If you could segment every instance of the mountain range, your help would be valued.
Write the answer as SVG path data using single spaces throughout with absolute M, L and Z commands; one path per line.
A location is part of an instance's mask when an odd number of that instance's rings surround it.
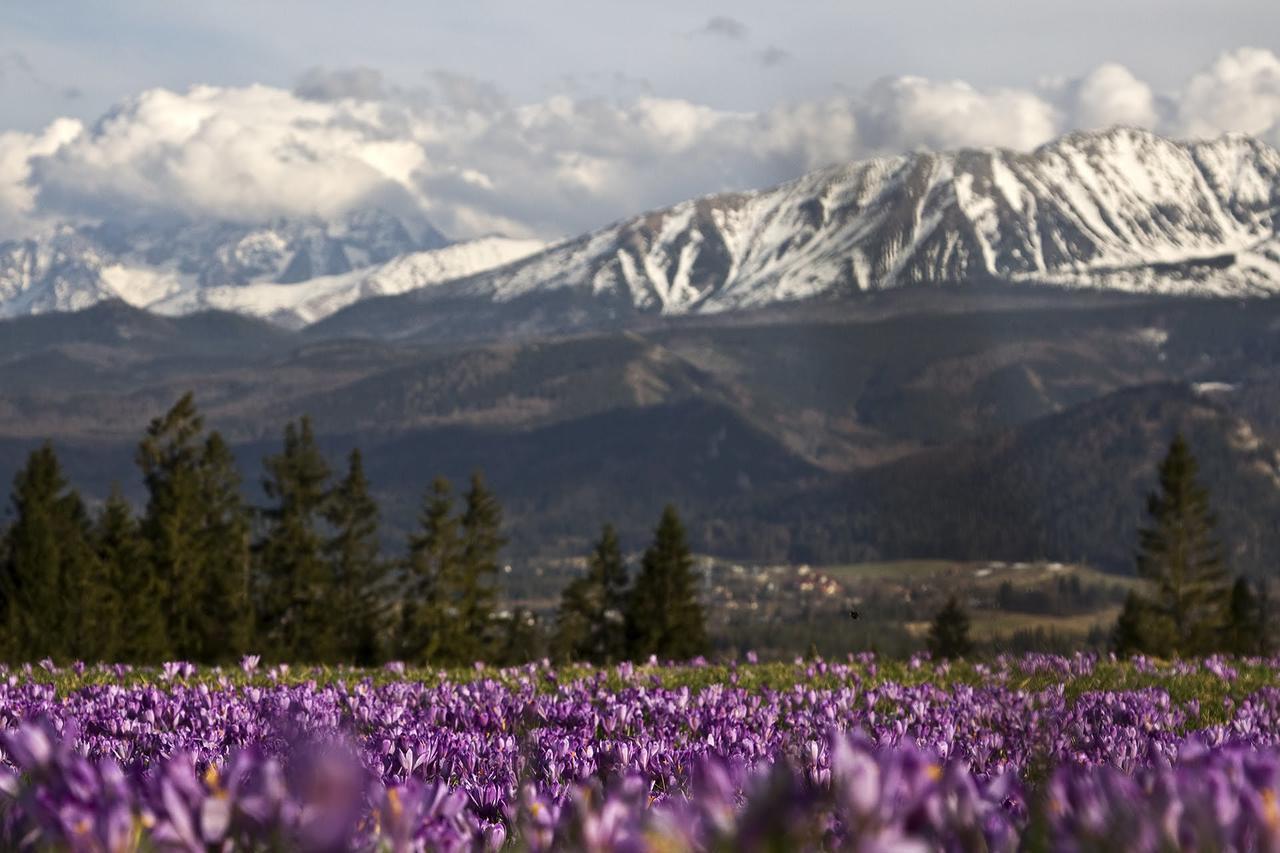
M 235 449 L 254 501 L 261 457 L 275 451 L 285 422 L 308 413 L 335 466 L 349 447 L 362 446 L 392 544 L 403 541 L 431 477 L 484 469 L 506 505 L 512 558 L 583 552 L 603 521 L 615 521 L 629 547 L 642 543 L 664 502 L 678 503 L 700 550 L 748 559 L 830 561 L 900 557 L 1082 560 L 1125 572 L 1157 460 L 1175 430 L 1189 435 L 1212 491 L 1235 568 L 1261 575 L 1280 567 L 1280 261 L 1280 154 L 1247 136 L 1185 144 L 1125 129 L 1065 137 L 1028 154 L 986 150 L 902 155 L 823 170 L 772 190 L 711 196 L 650 213 L 556 245 L 499 237 L 452 243 L 428 225 L 369 210 L 336 222 L 279 222 L 263 225 L 72 226 L 0 248 L 0 383 L 0 481 L 7 481 L 38 442 L 53 440 L 75 483 L 99 500 L 116 484 L 141 501 L 132 450 L 147 422 L 188 390 Z
M 830 167 L 772 189 L 707 196 L 643 214 L 555 245 L 494 236 L 453 244 L 426 222 L 409 223 L 382 210 L 357 211 L 337 222 L 281 221 L 255 226 L 225 223 L 63 226 L 43 237 L 0 244 L 0 317 L 80 308 L 112 297 L 171 316 L 218 307 L 297 328 L 323 320 L 323 333 L 433 338 L 562 332 L 628 322 L 635 316 L 705 314 L 917 285 L 999 282 L 1161 293 L 1256 295 L 1280 291 L 1280 152 L 1242 134 L 1201 142 L 1175 142 L 1138 129 L 1118 129 L 1070 134 L 1028 153 L 996 149 L 907 154 Z

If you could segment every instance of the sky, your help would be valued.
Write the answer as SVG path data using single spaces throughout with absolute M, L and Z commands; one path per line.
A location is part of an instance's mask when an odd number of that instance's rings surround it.
M 426 219 L 457 238 L 497 232 L 547 238 L 577 233 L 631 214 L 709 192 L 768 186 L 832 163 L 923 148 L 994 146 L 1030 149 L 1066 131 L 1130 123 L 1180 138 L 1241 131 L 1280 143 L 1280 5 L 1272 0 L 969 0 L 821 0 L 706 2 L 579 0 L 337 3 L 328 0 L 198 3 L 131 0 L 67 2 L 0 5 L 0 239 L 38 232 L 59 221 L 177 217 L 261 221 L 277 216 L 334 216 L 371 204 Z

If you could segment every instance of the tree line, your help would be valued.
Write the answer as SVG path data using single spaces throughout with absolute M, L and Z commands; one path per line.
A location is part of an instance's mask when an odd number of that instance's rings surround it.
M 49 443 L 33 451 L 13 481 L 11 522 L 0 537 L 0 656 L 9 661 L 62 660 L 153 662 L 175 659 L 216 663 L 256 652 L 273 661 L 370 665 L 389 660 L 447 665 L 528 660 L 539 648 L 531 616 L 521 611 L 501 619 L 497 606 L 503 515 L 501 505 L 478 472 L 460 495 L 445 478 L 436 478 L 426 493 L 418 524 L 398 556 L 382 554 L 378 505 L 372 496 L 359 449 L 351 450 L 343 470 L 334 473 L 317 445 L 307 416 L 286 425 L 280 451 L 263 459 L 263 506 L 250 507 L 242 496 L 242 480 L 229 446 L 216 430 L 207 429 L 190 393 L 148 426 L 135 454 L 147 498 L 139 514 L 116 488 L 95 515 L 70 483 Z M 647 656 L 693 657 L 706 649 L 705 629 L 686 535 L 674 507 L 666 508 L 633 584 L 615 534 L 608 524 L 589 561 L 588 573 L 565 588 L 552 635 L 552 650 L 565 658 L 610 661 Z

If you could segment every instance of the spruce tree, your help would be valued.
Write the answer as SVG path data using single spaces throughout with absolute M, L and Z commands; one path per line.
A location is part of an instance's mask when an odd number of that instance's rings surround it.
M 685 531 L 674 506 L 667 505 L 655 532 L 653 542 L 643 555 L 641 569 L 627 602 L 626 623 L 629 656 L 634 660 L 653 654 L 668 659 L 687 659 L 705 653 L 707 646 L 703 611 L 698 599 L 692 555 L 687 545 Z
M 112 605 L 113 593 L 92 544 L 92 520 L 77 491 L 70 489 L 61 502 L 62 539 L 61 548 L 63 557 L 61 579 L 64 620 L 62 631 L 65 635 L 64 649 L 71 659 L 91 662 L 105 660 L 111 652 L 110 646 L 113 623 L 117 615 Z
M 233 659 L 249 647 L 253 615 L 248 597 L 248 517 L 240 492 L 240 478 L 230 451 L 218 432 L 206 433 L 192 395 L 188 392 L 164 415 L 151 421 L 136 456 L 149 495 L 141 528 L 161 609 L 166 615 L 165 648 L 154 652 L 159 656 L 211 662 Z
M 457 639 L 454 635 L 459 613 L 455 603 L 446 596 L 461 561 L 461 545 L 458 521 L 453 512 L 452 486 L 446 478 L 437 477 L 425 499 L 418 532 L 410 536 L 405 568 L 397 646 L 401 657 L 412 662 L 434 662 L 447 657 Z
M 559 605 L 557 609 L 551 643 L 552 654 L 557 661 L 568 663 L 592 660 L 591 637 L 591 615 L 597 608 L 591 597 L 596 591 L 591 585 L 587 576 L 571 581 L 562 591 Z
M 969 617 L 953 594 L 936 616 L 930 628 L 928 639 L 928 648 L 933 658 L 946 659 L 962 658 L 972 652 L 973 647 L 969 634 Z
M 156 663 L 160 661 L 166 648 L 165 632 L 166 627 L 156 580 L 138 525 L 130 507 L 118 489 L 114 489 L 100 512 L 94 529 L 93 542 L 105 576 L 109 579 L 114 592 L 114 605 L 120 609 L 112 659 L 140 663 Z
M 450 653 L 458 662 L 467 663 L 490 656 L 499 638 L 495 636 L 494 613 L 500 552 L 507 542 L 501 533 L 502 511 L 497 498 L 487 487 L 481 473 L 472 473 L 460 523 L 462 543 L 459 571 L 454 577 L 457 586 L 449 591 L 457 604 L 460 622 L 457 628 L 457 641 Z
M 4 608 L 5 653 L 13 660 L 35 660 L 41 658 L 97 657 L 90 613 L 85 607 L 88 597 L 101 593 L 98 565 L 88 542 L 88 519 L 79 496 L 70 489 L 52 447 L 47 443 L 29 455 L 25 466 L 15 477 L 12 498 L 14 522 L 5 534 L 4 563 L 0 567 L 0 600 Z
M 1119 656 L 1126 657 L 1141 653 L 1147 653 L 1151 651 L 1149 635 L 1149 619 L 1143 599 L 1131 589 L 1127 595 L 1112 634 L 1111 643 L 1113 651 Z
M 332 660 L 337 640 L 332 621 L 332 581 L 323 553 L 324 540 L 319 525 L 326 509 L 328 466 L 316 445 L 309 418 L 303 417 L 299 422 L 286 425 L 282 452 L 264 459 L 263 490 L 272 504 L 261 511 L 267 525 L 264 537 L 257 545 L 256 557 L 263 586 L 259 605 L 260 637 L 266 642 L 262 651 L 274 660 L 320 663 Z
M 543 653 L 544 640 L 536 615 L 526 608 L 518 607 L 511 611 L 508 618 L 500 620 L 502 628 L 494 653 L 494 663 L 501 666 L 516 666 L 541 657 Z
M 559 658 L 571 660 L 584 660 L 596 663 L 610 663 L 623 659 L 626 654 L 626 630 L 625 619 L 627 588 L 627 573 L 613 525 L 606 524 L 589 560 L 586 575 L 573 581 L 565 588 L 557 615 L 556 632 L 553 644 Z
M 151 561 L 162 610 L 167 616 L 166 647 L 160 653 L 161 657 L 175 656 L 192 659 L 200 645 L 196 624 L 201 602 L 203 563 L 199 531 L 201 511 L 199 468 L 203 422 L 197 411 L 192 393 L 187 393 L 164 415 L 152 420 L 138 449 L 136 460 L 143 474 L 148 500 L 141 528 Z
M 1238 577 L 1231 587 L 1227 605 L 1221 651 L 1237 655 L 1259 655 L 1264 653 L 1264 625 L 1265 615 L 1261 610 L 1261 602 L 1246 577 Z
M 241 478 L 231 450 L 216 430 L 207 436 L 200 457 L 200 505 L 202 513 L 197 541 L 203 559 L 202 606 L 196 625 L 198 659 L 212 662 L 236 660 L 253 649 L 255 624 L 251 590 L 252 564 L 250 520 L 241 492 Z
M 1140 547 L 1137 559 L 1137 573 L 1152 587 L 1153 597 L 1147 602 L 1152 630 L 1167 634 L 1172 642 L 1166 647 L 1175 654 L 1191 655 L 1211 651 L 1217 643 L 1227 600 L 1227 583 L 1221 548 L 1213 535 L 1215 519 L 1210 509 L 1208 491 L 1197 482 L 1198 466 L 1185 439 L 1178 433 L 1159 469 L 1159 489 L 1148 497 L 1151 525 L 1140 531 Z
M 383 624 L 385 615 L 382 600 L 385 566 L 379 555 L 378 528 L 378 506 L 370 494 L 360 450 L 354 448 L 349 455 L 347 473 L 330 494 L 325 517 L 334 533 L 325 544 L 325 555 L 329 563 L 334 589 L 333 608 L 339 641 L 337 651 L 339 659 L 362 665 L 374 665 L 381 657 Z

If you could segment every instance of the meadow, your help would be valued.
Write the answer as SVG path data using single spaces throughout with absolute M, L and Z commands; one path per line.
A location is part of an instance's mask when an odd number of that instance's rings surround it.
M 0 778 L 0 845 L 7 849 L 137 850 L 305 849 L 310 850 L 530 849 L 643 850 L 919 849 L 1258 849 L 1280 844 L 1280 660 L 1213 658 L 1183 661 L 1047 655 L 1001 656 L 982 662 L 879 659 L 867 653 L 840 661 L 746 662 L 556 667 L 546 662 L 511 668 L 413 669 L 395 663 L 373 670 L 264 665 L 251 657 L 232 667 L 37 664 L 0 669 L 0 725 L 5 770 Z

